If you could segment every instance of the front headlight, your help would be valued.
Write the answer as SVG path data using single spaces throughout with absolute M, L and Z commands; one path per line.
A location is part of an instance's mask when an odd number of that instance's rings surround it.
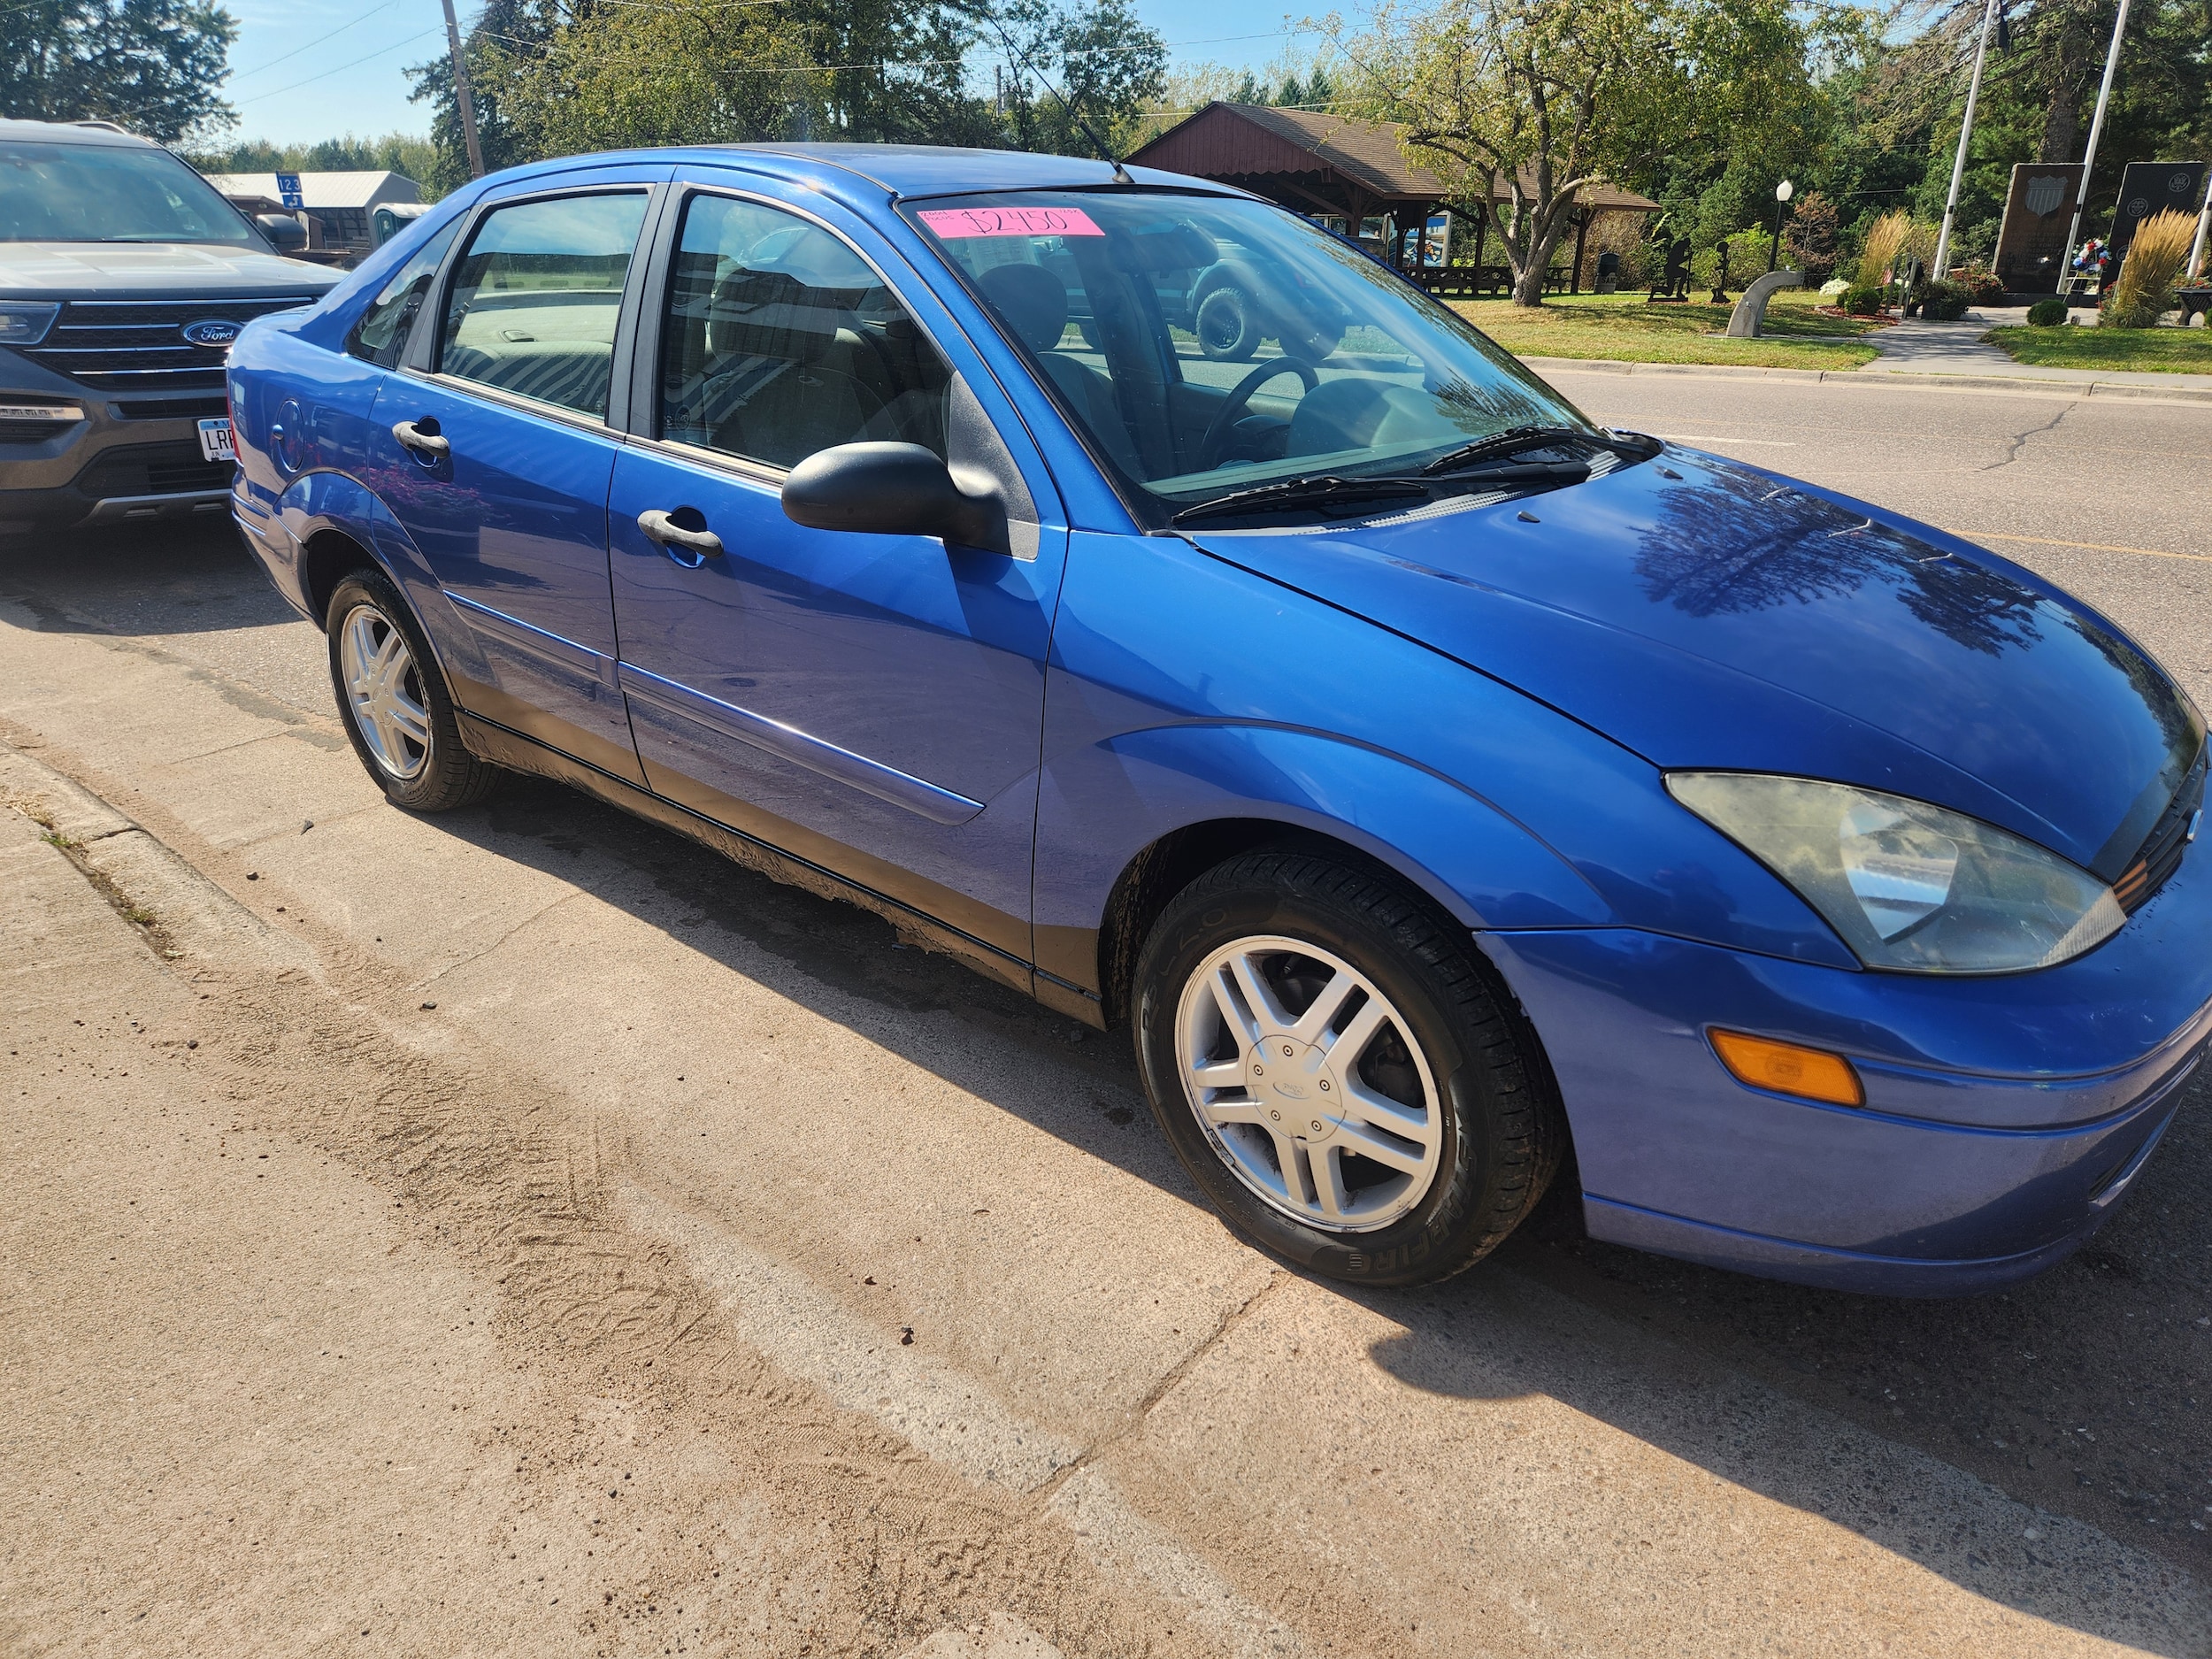
M 2110 888 L 2078 866 L 2019 837 L 1959 813 L 1886 793 L 1818 780 L 1748 773 L 1674 772 L 1666 780 L 1674 797 L 1763 862 L 1811 904 L 1868 967 L 1939 973 L 1993 973 L 2054 965 L 2088 950 L 2121 927 L 2126 918 Z
M 0 345 L 21 347 L 38 344 L 44 338 L 61 309 L 58 303 L 39 303 L 0 301 Z

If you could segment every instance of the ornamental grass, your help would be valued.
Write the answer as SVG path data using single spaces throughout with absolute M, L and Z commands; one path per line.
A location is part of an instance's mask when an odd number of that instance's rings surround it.
M 1893 210 L 1875 220 L 1865 234 L 1857 269 L 1857 284 L 1863 287 L 1883 288 L 1893 280 L 1893 270 L 1913 236 L 1914 227 L 1909 215 L 1901 210 Z
M 2173 288 L 2194 236 L 2195 219 L 2169 208 L 2145 220 L 2138 228 L 2105 308 L 2104 321 L 2110 326 L 2130 328 L 2154 327 L 2162 315 L 2175 305 Z

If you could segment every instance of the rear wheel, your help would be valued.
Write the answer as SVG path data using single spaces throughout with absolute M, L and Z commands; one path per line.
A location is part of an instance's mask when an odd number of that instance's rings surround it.
M 1247 295 L 1240 289 L 1229 286 L 1214 288 L 1199 304 L 1193 321 L 1202 355 L 1214 361 L 1247 361 L 1255 355 L 1262 339 L 1258 322 Z
M 1564 1132 L 1530 1034 L 1502 1007 L 1470 941 L 1396 883 L 1317 856 L 1260 851 L 1216 868 L 1172 901 L 1151 933 L 1138 966 L 1136 1042 L 1152 1110 L 1186 1166 L 1237 1232 L 1258 1247 L 1327 1276 L 1377 1286 L 1425 1283 L 1461 1271 L 1495 1248 L 1532 1208 L 1558 1165 Z
M 357 754 L 388 800 L 412 811 L 442 811 L 483 800 L 498 777 L 497 769 L 469 752 L 462 742 L 450 696 L 411 611 L 392 582 L 380 572 L 362 569 L 341 580 L 332 596 L 326 619 L 330 669 L 341 714 Z

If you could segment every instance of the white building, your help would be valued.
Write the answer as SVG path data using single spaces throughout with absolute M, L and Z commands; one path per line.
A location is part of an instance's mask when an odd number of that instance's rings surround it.
M 374 208 L 389 204 L 417 204 L 422 199 L 415 181 L 390 171 L 351 171 L 299 173 L 304 214 L 321 223 L 321 245 L 359 254 L 377 245 L 371 222 Z M 252 211 L 276 211 L 281 198 L 275 173 L 208 174 L 208 180 L 222 195 Z

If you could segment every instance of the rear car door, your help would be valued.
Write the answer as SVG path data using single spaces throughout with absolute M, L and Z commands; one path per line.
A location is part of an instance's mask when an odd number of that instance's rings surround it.
M 619 436 L 610 419 L 628 380 L 615 374 L 617 347 L 643 277 L 637 250 L 669 169 L 603 170 L 552 186 L 541 179 L 492 198 L 476 211 L 444 281 L 434 326 L 417 326 L 403 370 L 388 380 L 377 404 L 369 482 L 404 527 L 465 626 L 475 651 L 446 665 L 464 708 L 630 782 L 643 782 L 614 669 L 615 637 L 607 583 L 606 499 Z
M 1031 954 L 1030 879 L 1045 661 L 1066 543 L 1065 519 L 1046 471 L 990 374 L 924 286 L 864 223 L 814 196 L 805 211 L 767 185 L 684 190 L 660 223 L 653 290 L 641 320 L 631 443 L 617 462 L 608 518 L 622 677 L 649 783 L 665 796 L 927 914 L 989 948 L 976 959 L 1025 987 Z M 826 447 L 874 439 L 913 442 L 997 480 L 1013 519 L 1011 556 L 908 536 L 826 532 L 798 526 L 782 513 L 778 491 L 789 468 Z M 713 556 L 648 528 L 671 524 L 718 539 Z

